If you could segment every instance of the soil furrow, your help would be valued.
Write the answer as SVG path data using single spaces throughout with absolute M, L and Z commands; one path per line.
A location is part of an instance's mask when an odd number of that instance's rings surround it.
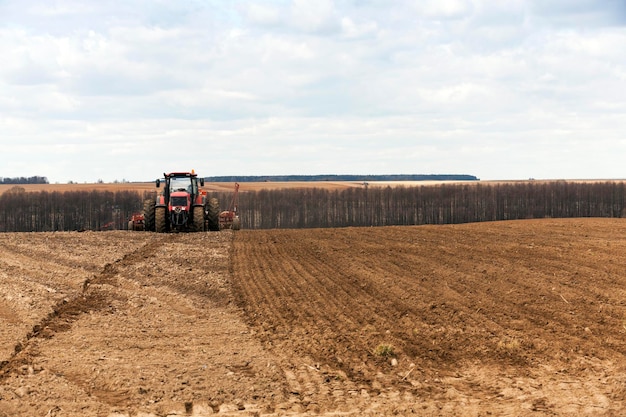
M 570 274 L 596 275 L 600 265 L 589 265 L 588 245 L 594 249 L 594 257 L 605 259 L 606 247 L 593 236 L 578 236 L 570 253 L 566 252 L 572 232 L 554 236 L 553 229 L 569 229 L 570 221 L 504 222 L 498 224 L 401 228 L 250 232 L 236 235 L 234 258 L 237 263 L 247 247 L 254 247 L 240 267 L 234 269 L 234 283 L 245 289 L 241 296 L 252 327 L 264 326 L 256 317 L 271 317 L 287 326 L 292 331 L 275 333 L 265 326 L 264 336 L 284 351 L 294 351 L 347 372 L 346 376 L 356 385 L 365 383 L 367 391 L 383 393 L 387 388 L 425 396 L 445 396 L 445 384 L 453 384 L 460 397 L 478 386 L 465 383 L 458 370 L 463 369 L 476 378 L 477 367 L 509 369 L 512 374 L 533 376 L 538 365 L 552 370 L 573 362 L 583 371 L 586 355 L 608 359 L 598 346 L 602 344 L 621 358 L 624 345 L 617 336 L 617 323 L 610 325 L 602 337 L 577 318 L 583 311 L 593 325 L 614 320 L 618 311 L 614 309 L 607 315 L 593 310 L 594 301 L 606 297 L 606 289 L 582 290 L 592 282 L 567 283 Z M 617 266 L 594 281 L 614 293 L 625 277 Z M 389 363 L 389 357 L 372 355 L 372 349 L 388 342 L 399 364 L 394 368 Z M 479 389 L 487 395 L 502 395 L 502 379 Z M 622 236 L 613 232 L 614 239 L 609 246 L 622 247 Z M 281 299 L 283 303 L 254 296 L 258 294 Z M 264 278 L 253 283 L 246 282 L 256 274 Z M 546 402 L 545 413 L 552 413 L 553 405 Z M 537 404 L 543 401 L 540 395 L 532 400 Z M 281 288 L 272 290 L 263 285 Z

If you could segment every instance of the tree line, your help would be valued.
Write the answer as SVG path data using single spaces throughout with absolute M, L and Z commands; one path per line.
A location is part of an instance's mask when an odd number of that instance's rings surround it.
M 239 214 L 243 228 L 252 229 L 291 228 L 318 228 L 360 226 L 446 224 L 538 218 L 599 217 L 626 217 L 626 184 L 616 182 L 578 183 L 556 181 L 547 183 L 531 182 L 493 184 L 450 184 L 410 187 L 357 187 L 340 190 L 330 190 L 322 188 L 246 191 L 242 189 L 239 195 Z M 144 199 L 155 197 L 153 192 L 140 193 L 133 191 L 105 191 L 27 192 L 21 187 L 15 187 L 0 196 L 0 232 L 94 230 L 126 229 L 128 220 L 133 213 L 141 212 Z M 233 196 L 229 191 L 210 195 L 217 197 L 223 210 Z
M 381 181 L 478 181 L 477 177 L 472 175 L 458 174 L 402 174 L 380 175 L 357 175 L 343 174 L 341 175 L 284 175 L 262 176 L 217 176 L 205 177 L 206 182 L 279 182 L 336 181 L 368 182 Z
M 142 207 L 142 197 L 139 193 L 132 191 L 103 191 L 27 192 L 21 187 L 17 186 L 0 195 L 0 232 L 33 232 L 52 231 L 99 230 L 126 229 L 128 218 L 133 214 L 140 211 Z
M 282 228 L 300 228 L 440 224 L 445 224 L 538 218 L 601 217 L 626 217 L 626 184 L 613 182 L 591 183 L 574 183 L 562 181 L 545 183 L 531 182 L 492 184 L 447 184 L 432 186 L 405 187 L 401 186 L 381 188 L 367 187 L 338 190 L 315 189 L 267 190 L 240 193 L 239 202 L 242 227 L 253 229 Z
M 6 178 L 0 177 L 0 184 L 49 184 L 47 177 L 37 176 L 33 176 L 31 177 L 24 177 Z

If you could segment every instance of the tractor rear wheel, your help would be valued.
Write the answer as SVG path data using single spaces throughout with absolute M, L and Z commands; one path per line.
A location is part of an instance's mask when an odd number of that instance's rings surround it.
M 204 210 L 202 206 L 197 206 L 193 207 L 193 231 L 197 232 L 201 232 L 204 231 Z
M 143 211 L 144 217 L 144 229 L 147 231 L 155 232 L 155 205 L 156 203 L 154 199 L 149 199 L 144 201 Z
M 206 217 L 208 224 L 208 231 L 220 231 L 219 218 L 219 213 L 220 211 L 219 206 L 219 202 L 217 198 L 210 198 L 206 204 L 205 209 Z
M 155 228 L 157 233 L 164 233 L 167 231 L 167 227 L 166 208 L 164 207 L 156 207 L 155 210 Z

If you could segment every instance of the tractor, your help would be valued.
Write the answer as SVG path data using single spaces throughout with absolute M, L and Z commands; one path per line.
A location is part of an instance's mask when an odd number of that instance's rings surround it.
M 219 201 L 215 198 L 208 198 L 206 191 L 200 189 L 204 184 L 204 178 L 198 178 L 193 169 L 192 172 L 182 172 L 164 173 L 164 183 L 163 192 L 159 193 L 155 199 L 149 199 L 144 202 L 144 230 L 164 233 L 169 231 L 186 232 L 219 231 Z M 161 188 L 161 179 L 156 179 L 156 187 Z

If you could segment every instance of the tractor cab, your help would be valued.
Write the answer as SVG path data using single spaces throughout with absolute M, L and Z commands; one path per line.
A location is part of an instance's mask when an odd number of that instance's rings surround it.
M 199 196 L 199 186 L 204 186 L 204 179 L 202 178 L 198 179 L 196 174 L 192 171 L 191 173 L 176 173 L 164 174 L 165 189 L 163 195 L 165 198 L 165 205 L 170 202 L 171 197 L 181 196 L 181 193 L 195 197 Z M 161 179 L 156 179 L 156 187 L 159 188 L 161 183 Z

